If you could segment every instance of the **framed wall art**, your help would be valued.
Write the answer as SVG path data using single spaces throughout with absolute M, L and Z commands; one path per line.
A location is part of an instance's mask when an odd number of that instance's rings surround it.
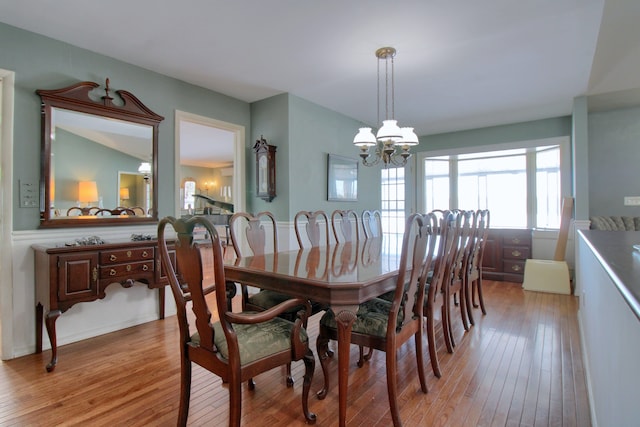
M 327 187 L 328 201 L 357 201 L 358 160 L 332 154 L 328 154 L 328 180 Z

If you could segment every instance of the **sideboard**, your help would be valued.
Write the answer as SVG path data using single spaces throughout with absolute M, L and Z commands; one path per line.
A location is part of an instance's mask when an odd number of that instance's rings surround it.
M 483 278 L 489 280 L 495 280 L 522 283 L 524 278 L 524 266 L 527 258 L 531 258 L 532 246 L 532 234 L 530 229 L 495 229 L 491 228 L 489 233 L 483 257 Z
M 162 270 L 157 240 L 144 241 L 126 241 L 84 246 L 49 246 L 37 245 L 31 246 L 35 252 L 36 319 L 36 353 L 42 353 L 42 328 L 45 323 L 52 350 L 51 359 L 46 368 L 48 372 L 53 371 L 57 363 L 56 321 L 59 316 L 77 303 L 88 302 L 104 298 L 106 289 L 110 284 L 118 283 L 125 288 L 133 286 L 135 282 L 145 283 L 150 289 L 159 289 L 159 318 L 164 319 L 165 292 L 164 287 L 168 281 Z M 175 252 L 170 249 L 170 255 L 175 263 Z

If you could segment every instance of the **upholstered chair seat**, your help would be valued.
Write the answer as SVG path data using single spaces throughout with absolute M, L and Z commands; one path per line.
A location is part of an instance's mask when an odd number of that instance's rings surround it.
M 238 324 L 234 325 L 234 329 L 237 335 L 240 360 L 241 367 L 260 359 L 285 350 L 291 348 L 291 335 L 294 324 L 282 318 L 277 317 L 269 321 L 258 324 Z M 215 322 L 213 326 L 215 334 L 214 342 L 219 354 L 224 360 L 228 360 L 229 356 L 228 348 L 226 338 L 219 322 Z M 308 343 L 308 337 L 305 329 L 301 329 L 300 334 L 300 341 L 304 343 Z M 196 333 L 191 337 L 191 341 L 199 345 L 200 341 L 200 336 Z

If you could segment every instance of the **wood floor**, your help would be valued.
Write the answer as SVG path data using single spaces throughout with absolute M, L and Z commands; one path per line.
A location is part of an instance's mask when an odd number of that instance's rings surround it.
M 429 393 L 421 394 L 416 374 L 414 347 L 411 341 L 398 352 L 401 417 L 405 426 L 591 426 L 577 321 L 577 301 L 575 297 L 522 291 L 518 284 L 485 281 L 485 291 L 488 313 L 485 317 L 476 309 L 476 325 L 465 333 L 461 326 L 454 329 L 458 345 L 453 355 L 447 353 L 439 331 L 438 351 L 443 375 L 438 380 L 427 365 Z M 44 371 L 51 353 L 31 355 L 2 363 L 0 367 L 0 426 L 172 426 L 176 424 L 179 388 L 178 332 L 175 317 L 169 318 L 60 347 L 58 366 L 52 374 Z M 304 426 L 300 401 L 303 367 L 301 362 L 292 366 L 296 383 L 292 390 L 285 387 L 283 370 L 277 369 L 257 377 L 255 391 L 243 390 L 243 426 Z M 352 346 L 347 423 L 351 426 L 391 426 L 387 397 L 384 354 L 377 351 L 363 368 L 356 367 L 358 349 Z M 228 393 L 218 378 L 195 366 L 188 425 L 227 425 Z M 337 426 L 337 360 L 335 356 L 332 363 L 331 390 L 325 401 L 310 396 L 310 407 L 317 415 L 317 426 Z M 310 319 L 309 327 L 314 349 L 319 314 Z M 321 388 L 322 372 L 317 362 L 312 391 Z

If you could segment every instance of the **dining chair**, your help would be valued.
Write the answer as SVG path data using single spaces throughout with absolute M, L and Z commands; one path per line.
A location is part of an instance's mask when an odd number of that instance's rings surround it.
M 90 207 L 85 207 L 85 208 L 77 206 L 73 206 L 67 210 L 67 216 L 78 216 L 91 215 L 95 215 L 98 210 L 99 212 L 100 208 L 94 206 Z
M 131 216 L 135 216 L 135 213 L 131 208 L 118 207 L 114 209 L 101 208 L 97 210 L 93 215 L 98 216 L 124 216 L 122 215 Z
M 396 281 L 395 294 L 393 301 L 374 298 L 360 305 L 352 328 L 351 343 L 384 351 L 386 356 L 386 377 L 389 403 L 394 426 L 401 426 L 397 398 L 397 383 L 398 379 L 397 350 L 410 339 L 414 338 L 419 382 L 423 393 L 427 393 L 427 387 L 423 359 L 423 302 L 426 279 L 424 272 L 429 270 L 436 244 L 436 219 L 434 215 L 413 214 L 407 219 L 403 237 L 399 267 L 399 273 Z M 326 397 L 329 387 L 329 361 L 327 355 L 328 341 L 338 337 L 337 323 L 333 311 L 327 311 L 320 320 L 317 342 L 317 350 L 324 376 L 324 386 L 317 396 L 321 399 Z
M 331 215 L 331 224 L 335 239 L 337 243 L 351 242 L 355 242 L 359 241 L 360 233 L 359 228 L 360 230 L 359 218 L 356 212 L 352 210 L 334 210 Z
M 435 333 L 436 316 L 439 314 L 444 339 L 448 352 L 453 353 L 453 345 L 450 340 L 449 327 L 446 321 L 447 313 L 448 288 L 446 279 L 450 273 L 450 267 L 452 260 L 456 253 L 457 234 L 459 229 L 456 225 L 457 213 L 448 211 L 430 213 L 436 217 L 437 225 L 438 243 L 431 270 L 427 272 L 427 282 L 425 286 L 424 316 L 426 320 L 426 333 L 432 368 L 435 376 L 441 378 L 441 371 L 437 354 L 436 338 Z
M 145 216 L 145 213 L 144 208 L 143 208 L 139 206 L 136 206 L 129 208 L 134 212 L 135 216 Z
M 306 247 L 305 242 L 308 240 L 310 247 L 329 246 L 330 242 L 329 225 L 329 219 L 327 215 L 324 211 L 319 210 L 317 211 L 301 211 L 297 212 L 294 218 L 294 227 L 297 240 L 300 248 Z
M 486 311 L 482 291 L 482 266 L 484 251 L 489 232 L 489 228 L 490 214 L 488 209 L 476 210 L 475 229 L 472 243 L 472 247 L 469 252 L 467 264 L 465 268 L 466 273 L 465 296 L 467 299 L 466 304 L 469 321 L 471 325 L 475 324 L 472 308 L 477 308 L 476 295 L 482 312 L 486 316 Z
M 362 222 L 363 230 L 365 235 L 365 239 L 377 237 L 381 237 L 383 232 L 382 225 L 381 212 L 378 210 L 364 210 L 362 213 Z
M 469 326 L 467 314 L 465 291 L 464 287 L 466 283 L 465 261 L 473 239 L 473 227 L 475 220 L 476 211 L 470 210 L 466 211 L 460 210 L 457 214 L 455 225 L 458 231 L 454 245 L 455 253 L 449 265 L 449 271 L 445 279 L 445 284 L 448 288 L 445 302 L 446 308 L 446 321 L 447 329 L 450 339 L 451 348 L 456 346 L 451 318 L 452 306 L 459 307 L 461 319 L 465 331 L 469 331 Z
M 229 426 L 237 427 L 241 424 L 242 383 L 259 374 L 294 361 L 304 360 L 305 368 L 302 395 L 302 407 L 305 419 L 310 424 L 316 423 L 316 415 L 308 409 L 308 397 L 315 366 L 314 356 L 309 346 L 309 340 L 304 324 L 310 308 L 304 299 L 289 299 L 267 311 L 234 313 L 228 310 L 225 275 L 221 243 L 215 227 L 204 217 L 192 217 L 186 220 L 166 217 L 158 223 L 158 243 L 163 267 L 176 303 L 180 337 L 181 379 L 178 425 L 185 427 L 188 417 L 191 387 L 192 363 L 197 364 L 220 377 L 229 387 Z M 210 286 L 203 278 L 203 253 L 208 253 L 212 259 L 214 279 Z M 167 244 L 168 237 L 165 232 L 170 226 L 175 231 L 176 239 L 172 241 L 175 248 L 176 265 L 172 264 Z M 205 227 L 208 237 L 208 244 L 195 244 L 194 231 L 195 226 Z M 295 307 L 303 307 L 294 323 L 278 316 Z M 212 322 L 212 313 L 217 313 L 219 321 Z M 206 296 L 215 293 L 215 299 Z M 193 334 L 190 327 L 195 329 Z
M 264 211 L 254 215 L 244 212 L 236 212 L 231 217 L 229 223 L 232 244 L 237 257 L 254 255 L 254 262 L 267 262 L 266 254 L 270 254 L 270 261 L 277 265 L 278 240 L 277 225 L 274 215 L 270 212 Z M 267 310 L 290 299 L 289 295 L 275 291 L 262 289 L 250 294 L 247 286 L 241 283 L 242 311 L 262 311 Z M 303 306 L 295 306 L 279 314 L 280 316 L 290 321 L 294 321 L 297 316 L 298 311 L 304 308 Z M 287 384 L 290 388 L 294 384 L 290 369 L 290 365 L 287 365 Z M 310 309 L 307 314 L 311 315 Z

